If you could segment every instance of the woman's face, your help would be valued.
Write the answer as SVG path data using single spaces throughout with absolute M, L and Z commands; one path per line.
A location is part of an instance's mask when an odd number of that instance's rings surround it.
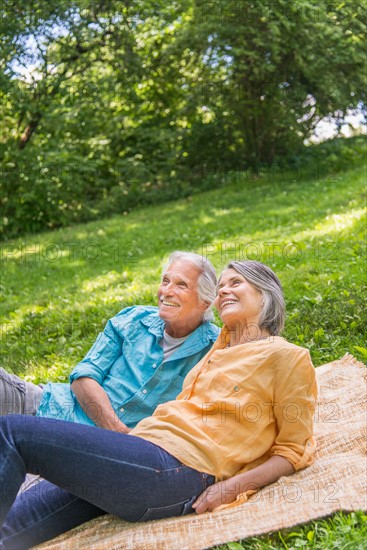
M 222 273 L 219 281 L 217 297 L 216 296 L 215 305 L 223 322 L 229 328 L 233 328 L 236 324 L 257 325 L 262 309 L 262 293 L 252 285 L 240 274 L 234 268 L 229 268 Z

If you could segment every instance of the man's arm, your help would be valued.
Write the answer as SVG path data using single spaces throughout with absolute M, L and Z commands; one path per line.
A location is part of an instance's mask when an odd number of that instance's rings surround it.
M 104 389 L 94 379 L 86 377 L 82 377 L 74 380 L 70 387 L 86 415 L 99 427 L 127 434 L 130 430 L 117 416 L 114 411 L 109 398 Z
M 225 504 L 229 504 L 236 500 L 236 496 L 249 490 L 257 490 L 264 486 L 277 481 L 280 477 L 292 474 L 295 470 L 291 463 L 286 459 L 278 455 L 274 455 L 263 464 L 249 471 L 236 475 L 229 479 L 215 484 L 207 488 L 199 497 L 192 506 L 198 515 L 204 512 L 210 512 L 219 506 Z
M 119 420 L 112 407 L 111 401 L 102 386 L 103 381 L 108 375 L 112 366 L 122 353 L 123 343 L 123 332 L 130 328 L 130 315 L 132 308 L 127 308 L 108 321 L 103 332 L 99 334 L 92 347 L 83 360 L 76 365 L 70 376 L 70 387 L 81 407 L 87 416 L 98 426 L 103 428 L 126 433 L 131 430 Z

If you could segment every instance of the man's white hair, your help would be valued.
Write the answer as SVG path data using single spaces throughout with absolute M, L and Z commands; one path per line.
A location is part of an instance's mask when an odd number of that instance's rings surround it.
M 203 321 L 211 321 L 215 319 L 212 311 L 212 307 L 216 296 L 217 278 L 216 272 L 211 262 L 204 256 L 191 252 L 179 251 L 175 251 L 169 255 L 168 261 L 164 268 L 164 272 L 173 263 L 176 261 L 181 260 L 191 263 L 199 270 L 200 274 L 198 278 L 198 295 L 199 299 L 209 304 L 209 305 L 203 315 Z

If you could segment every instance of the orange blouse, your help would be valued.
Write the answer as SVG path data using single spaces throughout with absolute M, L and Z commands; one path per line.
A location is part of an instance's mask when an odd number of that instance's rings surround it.
M 218 482 L 262 464 L 273 455 L 279 455 L 285 458 L 298 470 L 311 464 L 316 447 L 313 435 L 313 413 L 317 397 L 317 389 L 315 373 L 308 350 L 289 343 L 282 337 L 274 336 L 228 348 L 229 336 L 228 330 L 224 327 L 213 347 L 201 361 L 186 376 L 182 391 L 175 400 L 158 406 L 153 415 L 140 421 L 130 434 L 144 438 L 166 450 L 186 465 L 200 471 L 215 475 Z

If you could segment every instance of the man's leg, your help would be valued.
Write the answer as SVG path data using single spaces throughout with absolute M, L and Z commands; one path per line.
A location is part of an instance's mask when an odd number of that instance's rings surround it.
M 41 400 L 43 390 L 40 386 L 27 382 L 15 375 L 8 373 L 2 368 L 0 368 L 0 416 L 11 414 L 26 414 L 35 415 Z M 23 491 L 30 487 L 30 486 L 39 482 L 41 477 L 28 474 L 25 481 L 20 490 Z
M 33 543 L 51 538 L 61 531 L 54 532 L 60 518 L 64 527 L 77 520 L 80 506 L 81 522 L 86 521 L 85 514 L 94 517 L 102 511 L 111 513 L 129 521 L 139 521 L 192 513 L 191 503 L 215 480 L 213 476 L 193 470 L 156 445 L 135 436 L 77 424 L 29 416 L 9 416 L 0 418 L 0 523 L 0 548 L 7 548 L 5 540 L 21 536 L 21 531 L 27 532 Z M 13 505 L 18 490 L 26 471 L 38 474 L 60 488 L 47 493 L 49 485 L 39 484 L 32 492 L 28 491 L 19 496 Z M 42 528 L 42 539 L 37 539 L 40 524 Z
M 13 374 L 8 373 L 2 368 L 0 368 L 0 416 L 11 414 L 24 414 L 35 415 L 41 400 L 43 389 L 39 386 L 23 380 Z

